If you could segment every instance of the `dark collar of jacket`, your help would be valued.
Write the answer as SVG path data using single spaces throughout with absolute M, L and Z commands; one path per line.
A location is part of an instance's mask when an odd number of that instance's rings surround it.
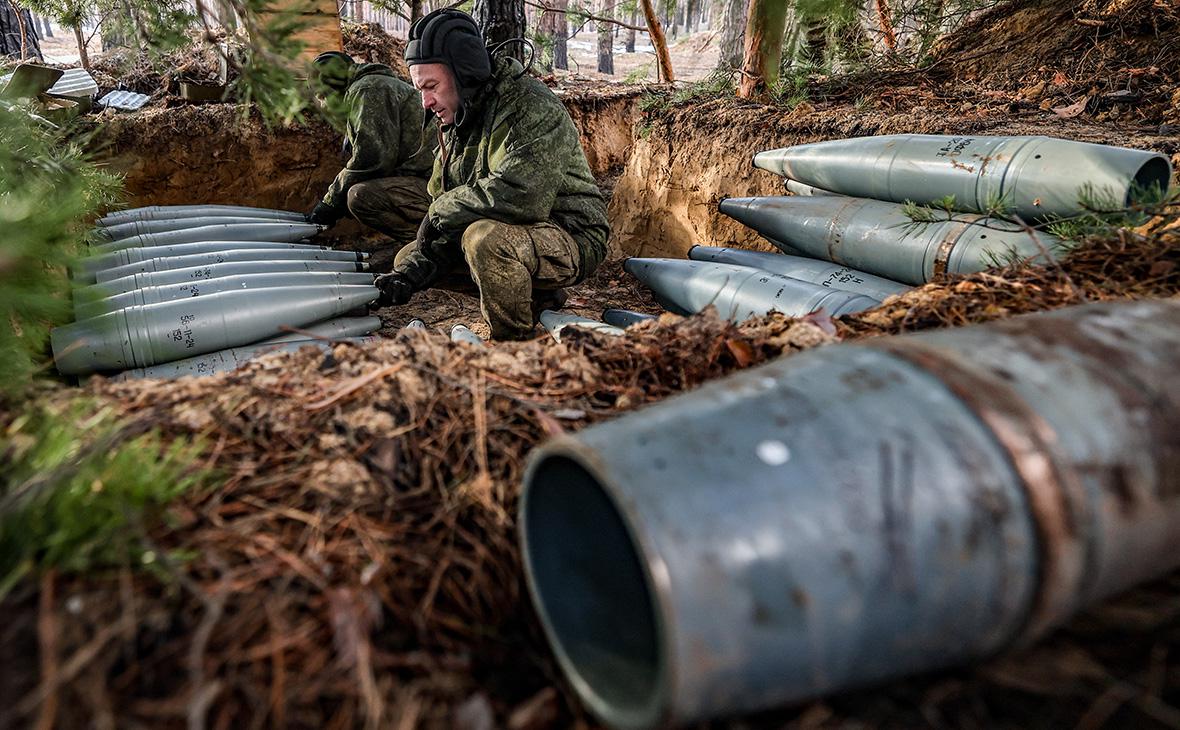
M 495 106 L 494 99 L 503 92 L 508 84 L 524 75 L 525 70 L 522 64 L 514 58 L 506 57 L 495 60 L 492 77 L 463 104 L 461 117 L 456 124 L 450 125 L 443 130 L 452 133 L 455 137 L 466 139 L 484 126 L 486 113 Z

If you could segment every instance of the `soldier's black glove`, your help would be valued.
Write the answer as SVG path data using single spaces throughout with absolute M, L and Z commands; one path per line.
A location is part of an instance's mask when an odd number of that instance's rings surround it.
M 331 226 L 340 220 L 344 214 L 344 210 L 330 205 L 320 200 L 307 216 L 309 222 L 315 224 Z
M 413 284 L 402 274 L 394 272 L 376 277 L 375 284 L 381 292 L 378 302 L 378 306 L 394 306 L 408 303 L 414 291 Z
M 426 245 L 432 243 L 442 236 L 442 232 L 430 223 L 429 214 L 423 218 L 416 236 L 416 243 L 420 246 Z

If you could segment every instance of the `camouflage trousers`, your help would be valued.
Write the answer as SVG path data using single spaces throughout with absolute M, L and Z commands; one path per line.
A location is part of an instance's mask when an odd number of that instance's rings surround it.
M 430 204 L 426 180 L 418 177 L 386 177 L 354 184 L 347 190 L 347 207 L 352 216 L 360 222 L 390 237 L 394 244 L 389 252 L 374 252 L 371 264 L 376 271 L 388 270 L 392 253 L 413 240 Z
M 535 290 L 539 294 L 575 284 L 581 279 L 581 259 L 578 244 L 570 234 L 554 224 L 514 225 L 483 219 L 472 223 L 463 233 L 461 247 L 471 275 L 479 290 L 481 311 L 491 330 L 492 338 L 499 340 L 515 340 L 531 338 L 534 333 L 533 299 Z M 395 260 L 395 269 L 415 246 L 410 244 L 401 250 Z

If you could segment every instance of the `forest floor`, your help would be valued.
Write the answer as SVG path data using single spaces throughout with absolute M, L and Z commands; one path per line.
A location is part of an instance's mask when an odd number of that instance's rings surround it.
M 477 299 L 469 291 L 433 291 L 402 307 L 381 310 L 387 337 L 373 346 L 268 356 L 232 373 L 211 378 L 117 383 L 94 378 L 83 391 L 126 417 L 129 431 L 156 429 L 168 439 L 206 443 L 205 463 L 223 475 L 217 487 L 183 495 L 145 533 L 158 554 L 186 556 L 151 573 L 129 569 L 53 575 L 18 585 L 0 605 L 1 728 L 33 725 L 69 727 L 403 727 L 540 729 L 594 726 L 574 701 L 541 637 L 523 586 L 515 519 L 522 467 L 531 449 L 551 435 L 573 432 L 758 363 L 837 342 L 976 323 L 1096 301 L 1180 295 L 1180 207 L 1172 203 L 1133 229 L 1101 230 L 1058 267 L 1017 267 L 937 280 L 860 315 L 840 319 L 764 317 L 735 326 L 708 314 L 642 324 L 622 339 L 583 334 L 474 348 L 449 342 L 444 331 L 455 322 L 481 328 Z M 920 73 L 896 70 L 808 80 L 804 95 L 760 105 L 715 95 L 655 101 L 637 127 L 634 164 L 600 179 L 618 221 L 620 207 L 647 208 L 647 219 L 673 218 L 673 203 L 686 209 L 680 239 L 725 244 L 727 235 L 698 240 L 699 231 L 717 230 L 714 197 L 746 183 L 753 140 L 921 130 L 965 120 L 975 132 L 1012 128 L 1180 151 L 1180 140 L 1168 126 L 1180 122 L 1177 18 L 1149 0 L 1116 0 L 1070 9 L 1046 0 L 1023 2 L 951 39 L 939 64 Z M 1180 728 L 1180 572 L 1096 606 L 1037 644 L 967 667 L 882 684 L 752 718 L 704 725 L 715 728 Z M 597 317 L 605 305 L 658 312 L 653 300 L 622 271 L 617 256 L 573 292 L 572 311 Z M 705 185 L 721 158 L 734 160 L 713 189 Z M 415 315 L 428 321 L 428 332 L 398 332 Z M 48 399 L 73 399 L 79 391 L 58 387 Z M 629 226 L 654 239 L 659 227 Z

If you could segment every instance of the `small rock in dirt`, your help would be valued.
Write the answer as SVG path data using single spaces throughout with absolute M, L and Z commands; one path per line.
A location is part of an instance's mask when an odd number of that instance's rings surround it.
M 490 702 L 486 695 L 481 692 L 470 697 L 456 708 L 453 717 L 453 727 L 457 730 L 494 730 L 495 722 L 493 710 Z
M 1040 82 L 1020 89 L 1019 94 L 1030 101 L 1035 101 L 1041 98 L 1047 88 L 1047 84 L 1044 80 Z

